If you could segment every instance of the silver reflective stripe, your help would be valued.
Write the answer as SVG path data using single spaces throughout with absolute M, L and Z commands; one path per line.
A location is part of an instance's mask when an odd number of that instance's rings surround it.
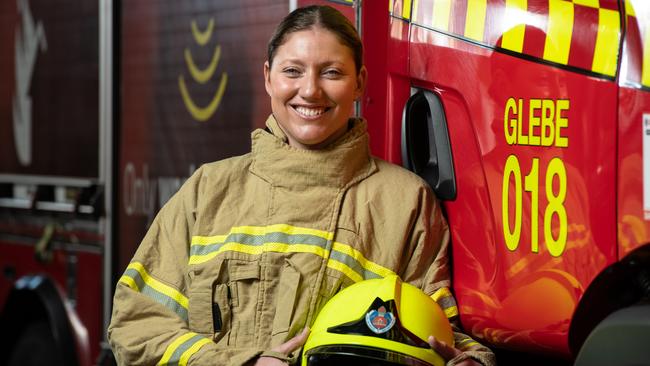
M 232 243 L 254 246 L 260 246 L 269 243 L 281 243 L 290 245 L 297 244 L 313 245 L 326 250 L 328 240 L 318 236 L 306 234 L 288 234 L 280 232 L 272 232 L 261 235 L 255 235 L 243 233 L 233 233 L 228 235 L 223 242 L 217 242 L 205 245 L 192 245 L 190 251 L 190 256 L 197 256 L 206 255 L 220 250 L 225 244 Z

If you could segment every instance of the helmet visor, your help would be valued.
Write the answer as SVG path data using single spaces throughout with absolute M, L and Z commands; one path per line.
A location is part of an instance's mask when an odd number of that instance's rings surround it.
M 421 360 L 405 354 L 384 349 L 380 349 L 371 347 L 354 345 L 328 345 L 314 348 L 308 351 L 304 357 L 307 357 L 307 365 L 310 366 L 356 365 L 361 366 L 392 366 L 396 365 L 415 366 L 429 366 L 431 365 Z

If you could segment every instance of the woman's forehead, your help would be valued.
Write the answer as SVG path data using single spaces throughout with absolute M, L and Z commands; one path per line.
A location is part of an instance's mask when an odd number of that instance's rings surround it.
M 290 60 L 294 61 L 318 59 L 344 63 L 349 62 L 354 62 L 353 51 L 339 39 L 337 35 L 333 32 L 323 28 L 317 27 L 290 33 L 286 35 L 283 43 L 279 46 L 275 56 L 278 62 Z

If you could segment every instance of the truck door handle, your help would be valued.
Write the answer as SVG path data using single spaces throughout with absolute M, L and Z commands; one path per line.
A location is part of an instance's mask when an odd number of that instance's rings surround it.
M 425 90 L 419 90 L 409 98 L 404 108 L 402 123 L 402 159 L 404 167 L 414 172 L 424 179 L 432 188 L 439 200 L 454 200 L 456 196 L 456 184 L 450 142 L 444 109 L 439 97 L 432 92 Z

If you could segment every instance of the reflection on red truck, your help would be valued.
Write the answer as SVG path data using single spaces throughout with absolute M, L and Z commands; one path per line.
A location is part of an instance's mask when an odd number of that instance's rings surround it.
M 293 6 L 317 3 L 334 5 L 357 23 L 362 35 L 370 78 L 360 111 L 369 121 L 372 152 L 386 160 L 409 167 L 428 181 L 442 201 L 452 232 L 454 291 L 466 331 L 496 349 L 543 354 L 581 364 L 613 364 L 602 351 L 633 361 L 649 356 L 639 342 L 649 339 L 648 305 L 642 305 L 650 294 L 650 55 L 650 7 L 642 0 L 448 0 L 336 1 L 242 2 L 166 1 L 110 2 L 80 6 L 71 0 L 57 13 L 46 0 L 20 0 L 0 3 L 0 69 L 15 71 L 0 75 L 0 260 L 4 276 L 0 282 L 1 329 L 14 329 L 0 336 L 0 357 L 26 358 L 34 342 L 65 364 L 101 364 L 100 344 L 109 314 L 112 289 L 156 211 L 199 164 L 248 151 L 249 132 L 263 122 L 270 108 L 260 79 L 266 41 L 274 25 Z

